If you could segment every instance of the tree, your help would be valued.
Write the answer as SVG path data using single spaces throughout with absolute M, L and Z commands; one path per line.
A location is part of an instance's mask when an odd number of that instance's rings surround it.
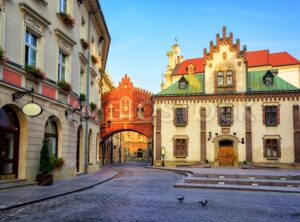
M 50 161 L 50 157 L 49 153 L 48 144 L 47 140 L 43 140 L 42 144 L 42 148 L 40 154 L 40 165 L 39 169 L 43 174 L 47 174 L 53 171 L 53 167 Z

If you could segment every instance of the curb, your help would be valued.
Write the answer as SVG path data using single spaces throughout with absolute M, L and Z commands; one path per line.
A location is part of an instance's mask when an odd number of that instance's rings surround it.
M 172 172 L 186 176 L 190 175 L 188 174 L 194 175 L 194 172 L 186 170 L 171 169 L 167 168 L 157 167 L 150 166 L 146 166 L 145 168 L 150 169 L 160 170 L 164 171 L 168 171 Z
M 70 194 L 92 188 L 93 187 L 109 181 L 113 179 L 120 174 L 118 172 L 114 170 L 112 171 L 115 171 L 115 175 L 109 178 L 91 185 L 77 189 L 76 189 L 62 193 L 57 194 L 50 196 L 45 197 L 22 203 L 16 204 L 14 205 L 1 208 L 0 207 L 0 212 L 3 211 L 15 208 L 21 207 L 27 205 L 32 204 L 43 201 L 51 199 L 62 196 Z

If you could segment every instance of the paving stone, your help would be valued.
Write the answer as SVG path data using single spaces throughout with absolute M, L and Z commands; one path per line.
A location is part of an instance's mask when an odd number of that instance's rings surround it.
M 88 190 L 67 195 L 33 204 L 13 209 L 0 212 L 0 221 L 75 221 L 132 222 L 148 222 L 217 221 L 256 221 L 260 222 L 271 221 L 299 221 L 299 217 L 291 215 L 300 212 L 300 194 L 272 193 L 268 192 L 264 193 L 259 192 L 237 191 L 204 190 L 188 189 L 177 189 L 173 187 L 175 183 L 182 179 L 180 175 L 174 173 L 143 168 L 143 166 L 127 164 L 129 165 L 115 167 L 114 169 L 120 171 L 120 175 L 117 178 Z M 207 206 L 203 206 L 198 201 L 208 200 Z M 180 202 L 175 198 L 184 196 L 183 202 Z

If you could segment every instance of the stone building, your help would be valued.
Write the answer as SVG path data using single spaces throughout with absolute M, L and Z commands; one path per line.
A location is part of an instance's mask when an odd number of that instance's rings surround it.
M 99 111 L 101 107 L 100 95 L 101 75 L 105 72 L 105 68 L 110 44 L 110 37 L 100 5 L 99 1 L 95 0 L 78 1 L 62 0 L 34 0 L 26 1 L 16 0 L 12 1 L 0 0 L 0 46 L 5 52 L 0 54 L 0 134 L 3 139 L 0 146 L 0 177 L 26 179 L 33 181 L 38 173 L 41 145 L 43 140 L 47 139 L 50 150 L 50 154 L 64 159 L 65 163 L 64 167 L 55 174 L 55 179 L 74 177 L 77 173 L 90 172 L 99 170 L 99 136 L 100 126 Z M 22 110 L 23 106 L 32 101 L 42 107 L 43 111 L 41 115 L 34 117 L 27 117 Z M 17 95 L 24 91 L 24 97 L 13 100 L 12 95 Z
M 160 165 L 164 153 L 165 165 L 188 164 L 198 164 L 207 160 L 217 166 L 237 166 L 244 161 L 256 164 L 276 164 L 282 166 L 299 166 L 300 158 L 300 135 L 299 102 L 300 92 L 299 88 L 300 61 L 286 52 L 272 53 L 266 50 L 248 52 L 245 45 L 241 50 L 239 38 L 234 43 L 232 33 L 226 36 L 226 30 L 224 26 L 222 37 L 217 33 L 215 45 L 211 40 L 209 50 L 205 49 L 202 58 L 184 60 L 180 53 L 180 46 L 176 44 L 168 54 L 169 62 L 165 76 L 165 80 L 162 84 L 162 91 L 153 97 L 155 122 L 154 131 L 154 165 Z
M 143 153 L 144 158 L 148 155 L 151 146 L 150 141 L 152 138 L 152 116 L 153 108 L 151 98 L 152 94 L 145 90 L 134 86 L 129 76 L 125 75 L 117 87 L 108 92 L 102 93 L 102 103 L 103 117 L 101 121 L 101 155 L 102 163 L 109 164 L 123 162 L 128 156 L 128 148 L 131 148 L 129 153 L 136 157 L 140 148 L 140 155 Z M 139 148 L 133 148 L 138 144 Z M 128 139 L 128 134 L 130 138 Z

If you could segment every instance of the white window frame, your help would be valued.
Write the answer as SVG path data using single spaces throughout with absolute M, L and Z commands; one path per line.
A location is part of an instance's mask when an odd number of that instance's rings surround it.
M 59 7 L 58 5 L 59 9 L 59 12 L 63 13 L 67 13 L 68 9 L 68 0 L 59 0 Z
M 58 82 L 62 81 L 62 80 L 66 81 L 67 65 L 66 66 L 67 60 L 67 55 L 66 55 L 61 51 L 59 49 L 58 62 Z M 64 75 L 62 79 L 62 76 L 62 69 L 64 69 Z M 64 64 L 62 60 L 62 59 L 62 55 L 65 59 Z
M 37 58 L 38 60 L 38 40 L 39 40 L 37 36 L 31 33 L 30 31 L 26 30 L 25 33 L 24 40 L 25 44 L 25 48 L 24 64 L 27 65 L 31 65 L 35 67 L 36 67 L 37 63 L 38 63 Z M 28 60 L 26 64 L 26 61 L 26 47 L 28 47 Z M 32 39 L 35 38 L 36 40 L 36 46 L 32 44 Z M 35 62 L 33 59 L 31 55 L 32 55 L 32 51 L 35 52 Z M 27 32 L 28 34 L 28 43 L 26 40 Z

